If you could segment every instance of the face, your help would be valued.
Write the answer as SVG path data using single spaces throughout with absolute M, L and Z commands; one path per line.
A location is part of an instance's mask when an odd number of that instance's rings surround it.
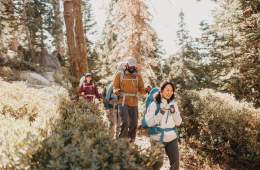
M 167 85 L 166 85 L 162 92 L 162 96 L 166 99 L 169 100 L 172 96 L 174 92 L 173 93 L 173 89 L 171 85 L 169 84 Z
M 92 79 L 92 77 L 88 76 L 84 78 L 86 79 L 84 80 L 86 80 L 89 84 Z
M 127 70 L 131 73 L 134 73 L 136 71 L 136 67 L 134 66 L 127 66 Z

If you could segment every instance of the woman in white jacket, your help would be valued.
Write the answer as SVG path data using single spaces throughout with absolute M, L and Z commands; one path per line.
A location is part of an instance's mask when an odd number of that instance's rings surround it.
M 178 142 L 177 137 L 178 139 L 178 133 L 176 127 L 180 125 L 182 121 L 178 107 L 174 100 L 174 96 L 175 88 L 173 83 L 167 81 L 162 84 L 160 88 L 160 92 L 156 95 L 154 100 L 149 106 L 145 115 L 145 119 L 147 124 L 150 128 L 148 129 L 152 145 L 159 142 L 163 143 L 167 155 L 170 161 L 171 166 L 170 170 L 179 170 L 179 155 Z M 161 160 L 154 165 L 153 169 L 159 169 L 163 165 Z

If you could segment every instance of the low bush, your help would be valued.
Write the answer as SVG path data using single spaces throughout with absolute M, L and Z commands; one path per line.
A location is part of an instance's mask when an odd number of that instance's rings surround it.
M 252 169 L 259 167 L 260 157 L 260 145 L 259 141 L 260 123 L 260 110 L 255 109 L 250 105 L 246 103 L 236 101 L 232 95 L 220 93 L 208 89 L 198 91 L 186 91 L 181 94 L 180 101 L 180 108 L 182 109 L 183 119 L 183 126 L 182 131 L 185 139 L 204 151 L 213 155 L 214 160 L 220 162 L 232 165 L 235 167 L 247 169 Z M 193 139 L 200 141 L 198 142 L 192 142 Z
M 60 104 L 60 114 L 62 115 L 62 119 L 53 124 L 51 134 L 43 141 L 37 144 L 38 140 L 34 139 L 36 143 L 33 148 L 27 148 L 25 152 L 23 148 L 17 146 L 17 155 L 20 155 L 18 159 L 9 164 L 9 169 L 23 169 L 27 168 L 32 169 L 71 169 L 75 170 L 88 169 L 109 169 L 113 170 L 126 169 L 136 170 L 151 169 L 151 166 L 161 154 L 157 148 L 153 150 L 142 150 L 134 144 L 130 143 L 125 139 L 114 139 L 109 135 L 108 130 L 102 121 L 100 112 L 95 105 L 88 104 L 79 101 L 77 103 L 65 100 Z M 24 141 L 28 143 L 28 140 Z

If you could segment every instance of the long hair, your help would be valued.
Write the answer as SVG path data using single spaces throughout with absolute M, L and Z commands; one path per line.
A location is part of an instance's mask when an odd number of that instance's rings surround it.
M 168 103 L 175 99 L 175 93 L 174 95 L 175 91 L 175 87 L 173 83 L 169 81 L 165 81 L 161 84 L 160 89 L 160 94 L 159 92 L 155 98 L 155 100 L 157 103 L 161 103 L 162 102 L 162 98 L 161 93 L 165 88 L 167 85 L 171 85 L 173 90 L 173 93 L 169 100 L 167 100 Z

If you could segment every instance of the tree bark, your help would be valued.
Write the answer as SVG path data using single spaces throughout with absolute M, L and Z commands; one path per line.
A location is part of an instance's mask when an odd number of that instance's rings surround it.
M 87 54 L 86 42 L 85 40 L 83 28 L 82 17 L 81 15 L 80 0 L 64 0 L 64 16 L 66 27 L 67 36 L 67 40 L 69 55 L 71 73 L 78 81 L 80 77 L 84 72 L 88 71 Z

